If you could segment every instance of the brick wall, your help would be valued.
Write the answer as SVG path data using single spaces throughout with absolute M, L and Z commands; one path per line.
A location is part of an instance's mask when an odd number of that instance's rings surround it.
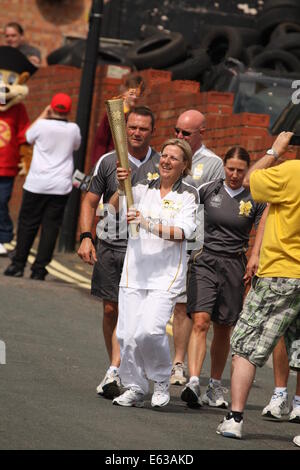
M 206 115 L 207 121 L 207 129 L 204 142 L 211 149 L 222 158 L 231 145 L 243 145 L 251 154 L 251 159 L 254 161 L 264 155 L 266 149 L 270 147 L 274 138 L 268 135 L 269 116 L 265 115 L 248 113 L 232 114 L 233 95 L 229 93 L 222 93 L 213 91 L 201 93 L 199 83 L 191 81 L 172 81 L 170 72 L 150 69 L 140 72 L 147 84 L 146 93 L 142 103 L 151 108 L 156 116 L 156 130 L 151 143 L 158 151 L 162 143 L 168 138 L 174 135 L 174 128 L 177 117 L 180 113 L 190 108 L 198 109 Z M 53 94 L 62 91 L 70 94 L 73 99 L 72 119 L 75 119 L 81 75 L 81 70 L 72 67 L 56 65 L 49 67 L 41 68 L 28 82 L 30 93 L 25 103 L 31 120 L 35 119 L 49 102 Z M 90 160 L 91 148 L 94 138 L 96 128 L 103 114 L 105 100 L 117 95 L 119 86 L 123 80 L 108 77 L 108 66 L 98 66 L 96 71 L 95 88 L 92 105 L 90 129 L 85 168 L 88 172 L 91 166 Z M 16 221 L 20 205 L 22 188 L 24 177 L 17 176 L 10 205 L 12 217 Z M 297 147 L 287 153 L 286 158 L 296 158 Z
M 66 0 L 59 2 L 48 0 L 0 0 L 0 44 L 3 44 L 3 29 L 6 23 L 13 21 L 19 22 L 23 27 L 25 31 L 25 37 L 27 42 L 40 48 L 45 65 L 45 59 L 50 52 L 62 46 L 63 42 L 65 36 L 75 36 L 86 37 L 88 30 L 88 15 L 92 2 L 91 0 Z

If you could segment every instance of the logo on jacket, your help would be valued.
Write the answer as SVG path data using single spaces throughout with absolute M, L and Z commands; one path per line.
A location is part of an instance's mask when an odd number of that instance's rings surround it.
M 147 175 L 147 179 L 148 181 L 157 180 L 159 178 L 159 174 L 157 173 L 152 173 L 148 172 Z
M 247 217 L 249 217 L 251 210 L 253 206 L 250 200 L 246 202 L 242 200 L 241 199 L 239 206 L 239 215 Z
M 219 194 L 214 194 L 211 198 L 209 202 L 209 205 L 212 207 L 218 208 L 221 207 L 222 202 L 223 198 L 223 195 Z
M 196 166 L 193 171 L 193 178 L 196 180 L 200 179 L 202 177 L 203 173 L 203 164 L 199 163 L 201 164 L 196 165 Z
M 170 200 L 164 199 L 162 202 L 162 207 L 163 209 L 167 209 L 175 211 L 179 211 L 181 209 L 182 205 L 182 203 L 177 202 L 177 203 L 172 200 Z

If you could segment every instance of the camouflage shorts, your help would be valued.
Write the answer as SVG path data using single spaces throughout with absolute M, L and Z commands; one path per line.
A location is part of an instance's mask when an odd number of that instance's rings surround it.
M 284 335 L 289 357 L 290 367 L 296 370 L 300 370 L 300 279 L 284 278 L 260 278 L 254 277 L 252 287 L 245 301 L 241 315 L 233 331 L 231 339 L 232 353 L 244 357 L 256 366 L 262 367 L 272 352 L 280 337 Z

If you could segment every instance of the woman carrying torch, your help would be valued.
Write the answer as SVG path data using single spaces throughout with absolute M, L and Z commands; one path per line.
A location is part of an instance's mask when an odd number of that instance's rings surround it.
M 129 238 L 120 284 L 119 299 L 119 315 L 117 329 L 117 337 L 120 343 L 121 355 L 120 377 L 126 391 L 112 401 L 114 405 L 142 407 L 149 387 L 148 379 L 154 381 L 154 391 L 151 402 L 152 407 L 161 407 L 167 405 L 170 399 L 169 390 L 169 382 L 172 365 L 166 331 L 166 326 L 171 316 L 178 295 L 185 289 L 187 260 L 186 251 L 186 240 L 194 238 L 196 230 L 196 215 L 198 203 L 198 193 L 194 188 L 183 182 L 182 178 L 188 174 L 192 161 L 192 153 L 188 143 L 178 139 L 169 139 L 162 147 L 159 169 L 160 177 L 149 179 L 139 183 L 132 188 L 135 208 L 129 208 L 127 215 L 128 223 L 137 227 L 137 236 Z M 118 210 L 120 197 L 124 196 L 124 182 L 128 177 L 129 171 L 119 166 L 117 173 L 119 188 L 109 202 Z

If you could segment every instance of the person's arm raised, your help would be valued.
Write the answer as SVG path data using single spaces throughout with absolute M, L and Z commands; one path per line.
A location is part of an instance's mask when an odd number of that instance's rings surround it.
M 243 181 L 243 185 L 246 189 L 250 187 L 250 177 L 254 170 L 264 169 L 268 168 L 273 165 L 276 160 L 282 156 L 288 149 L 289 142 L 293 134 L 292 132 L 286 132 L 284 131 L 279 134 L 274 142 L 272 146 L 273 154 L 269 154 L 268 152 L 261 158 L 251 166 L 246 175 Z

